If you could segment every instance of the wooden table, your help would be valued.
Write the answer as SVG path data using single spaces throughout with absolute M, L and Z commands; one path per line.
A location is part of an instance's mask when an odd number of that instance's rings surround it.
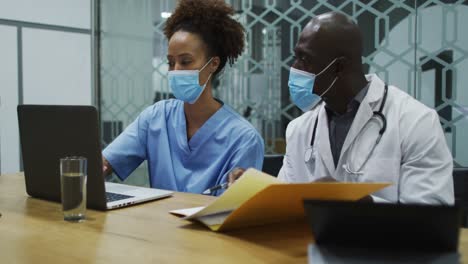
M 215 233 L 200 225 L 190 223 L 167 213 L 171 210 L 203 205 L 210 201 L 213 197 L 183 193 L 175 193 L 173 197 L 121 209 L 104 212 L 87 210 L 88 221 L 80 223 L 70 223 L 63 220 L 60 204 L 41 200 L 29 197 L 25 192 L 24 178 L 22 174 L 0 175 L 0 259 L 0 263 L 156 263 L 307 263 L 307 245 L 313 239 L 304 223 L 290 224 L 282 228 L 278 225 L 244 229 L 227 233 Z
M 0 259 L 0 263 L 140 263 L 307 263 L 307 245 L 313 240 L 305 223 L 293 223 L 285 225 L 274 225 L 244 229 L 225 233 L 213 233 L 200 225 L 189 223 L 169 214 L 170 210 L 203 205 L 210 201 L 212 197 L 183 193 L 175 193 L 173 197 L 144 204 L 106 212 L 87 210 L 88 220 L 81 223 L 70 223 L 63 220 L 60 204 L 28 197 L 25 191 L 23 174 L 0 175 Z M 468 263 L 468 230 L 463 229 L 460 241 L 460 251 L 462 255 L 462 263 Z

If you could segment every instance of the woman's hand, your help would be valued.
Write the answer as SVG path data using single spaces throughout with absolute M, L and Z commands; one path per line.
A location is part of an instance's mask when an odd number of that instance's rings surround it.
M 103 172 L 103 176 L 105 177 L 111 174 L 113 169 L 112 168 L 112 167 L 108 161 L 102 156 L 102 161 L 103 169 L 102 167 Z
M 230 172 L 228 178 L 228 185 L 229 187 L 233 185 L 236 180 L 242 176 L 245 171 L 245 169 L 244 168 L 236 167 Z

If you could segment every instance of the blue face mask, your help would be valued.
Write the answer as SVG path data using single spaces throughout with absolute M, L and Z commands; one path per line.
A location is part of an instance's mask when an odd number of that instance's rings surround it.
M 318 76 L 328 69 L 336 60 L 335 59 L 319 73 L 315 74 L 307 72 L 291 67 L 290 72 L 288 84 L 291 98 L 295 105 L 301 109 L 304 112 L 308 111 L 312 109 L 321 102 L 322 96 L 326 94 L 334 84 L 338 78 L 336 77 L 328 88 L 320 95 L 314 93 L 314 85 L 316 77 Z
M 204 90 L 212 74 L 210 74 L 207 80 L 203 86 L 200 86 L 199 81 L 199 73 L 211 62 L 212 58 L 199 70 L 174 70 L 168 72 L 169 85 L 173 93 L 176 98 L 185 102 L 192 104 L 196 102 Z

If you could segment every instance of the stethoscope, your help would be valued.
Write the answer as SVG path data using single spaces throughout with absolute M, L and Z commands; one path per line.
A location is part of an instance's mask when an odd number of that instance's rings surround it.
M 363 173 L 362 169 L 367 162 L 371 156 L 375 148 L 381 140 L 383 134 L 386 130 L 387 123 L 386 118 L 382 112 L 385 105 L 388 91 L 388 86 L 385 84 L 382 102 L 380 106 L 378 111 L 374 111 L 371 120 L 373 119 L 380 120 L 381 126 L 380 131 L 379 129 L 379 134 L 371 150 L 362 164 L 356 169 L 352 169 L 348 161 L 343 167 L 347 173 L 357 175 L 362 175 Z M 315 139 L 318 122 L 318 114 L 314 124 L 313 132 L 311 140 L 310 147 L 307 148 L 305 152 L 305 163 L 308 164 L 316 158 L 313 154 L 313 146 Z M 356 138 L 350 148 L 351 150 L 354 146 L 354 142 L 358 140 Z

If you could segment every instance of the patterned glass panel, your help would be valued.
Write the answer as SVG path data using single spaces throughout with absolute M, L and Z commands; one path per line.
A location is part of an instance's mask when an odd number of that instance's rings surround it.
M 229 0 L 236 10 L 236 18 L 245 26 L 247 37 L 247 47 L 245 52 L 232 68 L 227 67 L 214 84 L 214 94 L 235 109 L 252 123 L 263 136 L 267 153 L 283 153 L 285 148 L 284 134 L 287 123 L 302 113 L 292 103 L 289 97 L 287 82 L 295 44 L 302 29 L 313 16 L 330 11 L 339 11 L 348 14 L 359 24 L 364 34 L 364 48 L 363 59 L 366 71 L 376 73 L 387 82 L 397 86 L 438 111 L 451 150 L 457 165 L 468 166 L 468 141 L 462 135 L 468 128 L 468 90 L 462 88 L 467 83 L 468 75 L 462 73 L 468 71 L 468 35 L 462 26 L 468 24 L 468 1 L 408 0 L 334 0 L 330 1 L 320 0 Z M 167 43 L 162 31 L 166 19 L 177 3 L 170 0 L 101 0 L 101 91 L 102 95 L 101 108 L 103 125 L 113 130 L 126 127 L 144 108 L 154 102 L 171 96 L 166 77 L 167 71 L 166 61 Z M 119 133 L 103 130 L 103 144 L 108 143 Z
M 427 105 L 434 108 L 438 113 L 445 132 L 446 138 L 453 155 L 455 166 L 468 167 L 468 139 L 465 134 L 468 129 L 468 91 L 466 87 L 468 76 L 464 73 L 468 72 L 468 33 L 464 27 L 468 22 L 468 1 L 444 1 L 428 0 L 418 2 L 416 30 L 417 38 L 415 59 L 416 75 L 416 86 L 413 95 Z
M 100 104 L 102 141 L 104 147 L 108 144 L 127 126 L 132 122 L 145 107 L 151 105 L 153 97 L 152 65 L 153 57 L 153 9 L 158 5 L 158 1 L 102 0 L 101 5 L 100 21 L 101 25 L 100 40 L 101 62 L 100 66 L 101 100 Z M 148 185 L 146 162 L 128 178 L 127 183 L 138 185 Z M 117 177 L 113 177 L 111 181 L 119 181 Z

